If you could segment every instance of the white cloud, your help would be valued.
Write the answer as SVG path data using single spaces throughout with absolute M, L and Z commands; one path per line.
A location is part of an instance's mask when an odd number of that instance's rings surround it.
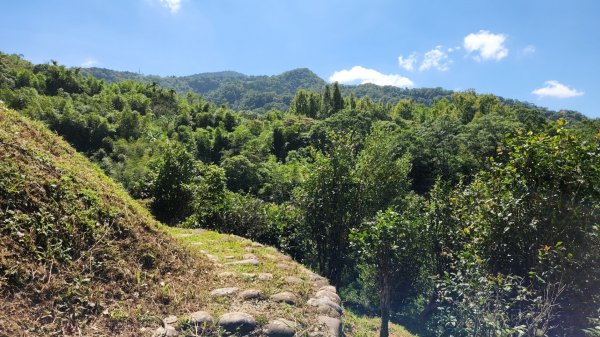
M 181 7 L 181 0 L 160 0 L 160 2 L 164 7 L 168 8 L 171 12 L 172 13 L 177 13 Z
M 83 61 L 85 62 L 82 62 L 81 67 L 86 68 L 92 67 L 100 64 L 99 63 L 97 60 L 96 60 L 92 58 L 87 58 Z
M 409 57 L 405 58 L 402 55 L 398 57 L 398 61 L 400 66 L 408 71 L 412 71 L 414 70 L 414 66 L 417 61 L 416 53 L 413 52 Z
M 429 69 L 434 68 L 441 71 L 447 71 L 449 68 L 449 66 L 452 62 L 447 53 L 443 51 L 442 46 L 436 46 L 435 48 L 429 51 L 424 54 L 424 58 L 419 68 L 420 71 L 428 70 Z
M 538 98 L 548 97 L 559 98 L 568 98 L 580 96 L 584 95 L 584 92 L 579 91 L 575 89 L 570 88 L 566 85 L 562 84 L 555 80 L 545 81 L 545 86 L 534 90 L 531 94 L 538 96 Z
M 536 50 L 535 46 L 531 45 L 529 45 L 522 49 L 522 54 L 526 56 L 534 54 L 536 51 Z
M 507 37 L 503 34 L 495 34 L 485 30 L 481 30 L 477 33 L 471 33 L 464 38 L 463 45 L 466 51 L 470 53 L 473 52 L 477 53 L 474 58 L 478 61 L 494 60 L 498 61 L 508 56 L 509 50 L 503 45 Z
M 337 71 L 329 78 L 330 82 L 337 82 L 345 84 L 360 84 L 371 83 L 382 86 L 387 85 L 399 87 L 411 87 L 415 84 L 409 79 L 397 74 L 384 74 L 372 69 L 365 68 L 361 66 L 354 66 L 352 69 Z

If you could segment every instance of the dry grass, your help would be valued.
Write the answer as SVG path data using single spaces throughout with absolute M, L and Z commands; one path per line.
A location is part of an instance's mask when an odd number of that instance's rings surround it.
M 29 121 L 15 113 L 0 107 L 0 336 L 63 336 L 74 335 L 97 336 L 139 336 L 143 327 L 155 328 L 166 313 L 195 310 L 213 265 L 204 258 L 182 247 L 162 231 L 146 210 L 130 198 L 123 190 L 65 142 L 38 123 Z

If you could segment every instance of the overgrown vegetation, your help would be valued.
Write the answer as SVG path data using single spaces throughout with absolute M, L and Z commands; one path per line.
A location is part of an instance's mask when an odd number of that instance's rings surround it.
M 143 325 L 154 326 L 168 310 L 190 308 L 197 300 L 193 290 L 202 287 L 202 277 L 212 268 L 205 260 L 190 253 L 174 244 L 145 210 L 135 202 L 119 187 L 63 141 L 38 124 L 27 121 L 16 113 L 0 107 L 0 320 L 2 324 L 0 335 L 10 332 L 17 335 L 46 336 L 113 334 L 127 336 L 135 336 Z M 198 279 L 196 284 L 190 285 L 186 278 Z
M 44 122 L 121 183 L 136 198 L 146 201 L 157 217 L 168 224 L 215 229 L 244 236 L 282 248 L 299 261 L 314 267 L 342 288 L 346 304 L 366 312 L 389 311 L 391 319 L 419 326 L 423 336 L 580 336 L 592 332 L 600 302 L 600 276 L 597 272 L 600 215 L 599 120 L 589 120 L 573 112 L 553 113 L 537 107 L 471 91 L 450 93 L 424 104 L 412 99 L 380 100 L 345 92 L 336 84 L 319 90 L 300 90 L 290 101 L 290 110 L 236 111 L 214 104 L 194 93 L 180 94 L 150 82 L 121 82 L 109 84 L 55 64 L 33 65 L 16 56 L 0 55 L 0 99 L 25 115 Z

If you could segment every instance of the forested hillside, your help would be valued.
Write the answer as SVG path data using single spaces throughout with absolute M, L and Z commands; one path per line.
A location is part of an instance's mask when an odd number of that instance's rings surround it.
M 384 333 L 387 319 L 403 323 L 425 336 L 597 336 L 600 304 L 600 230 L 600 122 L 575 115 L 567 121 L 536 107 L 469 91 L 435 95 L 420 91 L 429 101 L 382 98 L 395 93 L 375 86 L 363 86 L 348 94 L 337 83 L 326 85 L 315 82 L 290 96 L 289 109 L 267 104 L 259 111 L 237 111 L 217 100 L 188 91 L 185 87 L 170 90 L 147 80 L 109 83 L 54 63 L 34 65 L 14 55 L 0 55 L 0 98 L 10 107 L 46 124 L 94 161 L 108 174 L 121 183 L 134 198 L 144 201 L 156 218 L 172 226 L 215 229 L 277 246 L 302 263 L 319 271 L 340 289 L 345 306 L 382 316 Z M 242 78 L 238 74 L 222 73 L 223 78 Z

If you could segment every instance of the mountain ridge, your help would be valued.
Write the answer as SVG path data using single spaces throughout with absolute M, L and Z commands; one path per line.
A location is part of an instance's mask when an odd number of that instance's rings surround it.
M 328 83 L 308 68 L 297 68 L 273 75 L 248 75 L 235 71 L 229 71 L 207 72 L 181 76 L 168 76 L 146 75 L 129 71 L 112 70 L 107 68 L 92 67 L 80 69 L 83 74 L 89 74 L 108 83 L 114 83 L 127 80 L 139 81 L 150 84 L 154 83 L 165 88 L 172 89 L 181 94 L 191 91 L 201 95 L 210 101 L 219 105 L 225 104 L 236 110 L 250 110 L 261 113 L 274 109 L 282 111 L 287 111 L 296 92 L 301 89 L 311 91 L 320 92 Z M 343 95 L 353 94 L 358 98 L 367 96 L 375 101 L 387 104 L 394 104 L 403 99 L 408 99 L 420 104 L 431 106 L 438 100 L 445 99 L 451 100 L 455 91 L 439 87 L 431 88 L 403 88 L 391 86 L 381 86 L 370 83 L 356 85 L 340 85 Z M 580 112 L 571 110 L 563 110 L 555 111 L 529 102 L 497 96 L 501 101 L 509 105 L 517 105 L 541 111 L 545 116 L 551 119 L 565 118 L 573 120 L 580 120 L 588 118 Z

